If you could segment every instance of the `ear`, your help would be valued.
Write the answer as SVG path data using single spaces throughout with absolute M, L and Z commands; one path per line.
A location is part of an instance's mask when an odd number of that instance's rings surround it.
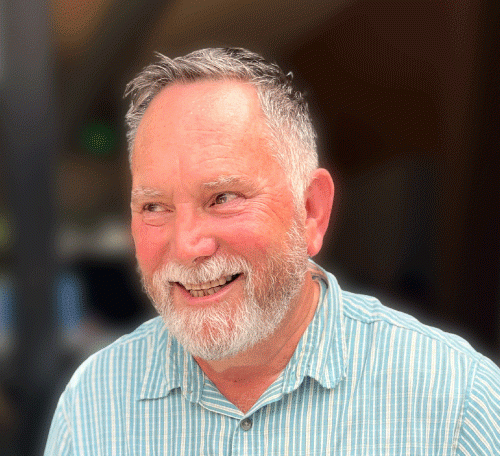
M 325 169 L 320 168 L 315 170 L 312 175 L 312 181 L 305 193 L 305 202 L 306 218 L 305 222 L 306 238 L 308 249 L 308 255 L 312 257 L 320 251 L 329 222 L 334 196 L 334 184 L 330 173 Z

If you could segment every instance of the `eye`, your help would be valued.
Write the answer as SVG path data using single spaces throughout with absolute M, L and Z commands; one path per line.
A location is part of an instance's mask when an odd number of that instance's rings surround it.
M 143 211 L 146 212 L 151 213 L 162 212 L 166 210 L 160 205 L 156 203 L 148 203 L 143 206 Z
M 238 196 L 234 193 L 230 192 L 224 192 L 226 193 L 221 193 L 216 195 L 211 206 L 215 205 L 219 205 L 227 203 L 230 201 L 234 200 Z
M 172 211 L 171 211 L 169 207 L 159 203 L 146 203 L 141 206 L 141 216 L 142 220 L 146 225 L 157 226 L 161 226 L 168 222 L 169 216 Z

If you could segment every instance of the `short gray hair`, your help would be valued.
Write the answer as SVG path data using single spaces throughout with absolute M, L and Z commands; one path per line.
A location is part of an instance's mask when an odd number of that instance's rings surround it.
M 286 76 L 278 65 L 268 62 L 260 55 L 241 48 L 212 48 L 195 51 L 185 56 L 171 59 L 157 52 L 159 61 L 146 67 L 126 86 L 125 97 L 130 96 L 131 100 L 126 117 L 129 157 L 132 157 L 133 145 L 139 124 L 152 99 L 166 86 L 176 83 L 188 83 L 203 80 L 236 80 L 249 83 L 256 88 L 263 114 L 270 133 L 269 144 L 273 155 L 287 176 L 296 205 L 302 205 L 303 195 L 309 184 L 312 171 L 318 167 L 318 157 L 316 143 L 316 134 L 312 124 L 307 104 L 302 94 L 291 86 L 291 72 Z

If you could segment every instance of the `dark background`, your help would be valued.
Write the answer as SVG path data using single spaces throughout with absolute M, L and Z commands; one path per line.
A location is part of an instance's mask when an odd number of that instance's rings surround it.
M 500 184 L 499 133 L 500 69 L 499 3 L 495 0 L 389 1 L 368 0 L 300 1 L 179 0 L 175 1 L 57 0 L 0 0 L 0 455 L 40 455 L 56 399 L 75 368 L 84 358 L 153 314 L 139 288 L 128 229 L 129 180 L 122 119 L 126 108 L 122 95 L 126 82 L 153 57 L 154 49 L 173 57 L 206 46 L 243 46 L 261 53 L 293 72 L 298 86 L 307 92 L 318 131 L 322 164 L 333 172 L 337 193 L 332 227 L 318 262 L 334 272 L 344 288 L 376 295 L 387 305 L 411 313 L 425 322 L 459 334 L 497 362 L 500 358 Z

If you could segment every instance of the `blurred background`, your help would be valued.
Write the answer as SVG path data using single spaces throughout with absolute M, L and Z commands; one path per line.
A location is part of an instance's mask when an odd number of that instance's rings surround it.
M 75 367 L 86 357 L 153 315 L 138 285 L 129 233 L 129 181 L 123 118 L 126 106 L 122 96 L 126 82 L 152 59 L 155 49 L 173 57 L 206 46 L 243 46 L 261 53 L 293 73 L 298 86 L 307 93 L 318 130 L 322 165 L 333 171 L 338 194 L 330 234 L 318 262 L 334 271 L 344 288 L 375 295 L 388 305 L 413 314 L 422 321 L 459 334 L 496 362 L 500 359 L 500 136 L 499 111 L 500 91 L 500 4 L 495 0 L 390 1 L 356 0 L 241 0 L 85 0 L 0 0 L 0 455 L 40 455 L 56 400 Z

